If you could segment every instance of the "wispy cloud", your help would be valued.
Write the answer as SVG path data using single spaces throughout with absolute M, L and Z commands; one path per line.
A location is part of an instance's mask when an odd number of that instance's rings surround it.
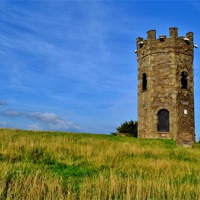
M 7 105 L 7 101 L 1 100 L 0 101 L 0 106 Z
M 8 117 L 15 117 L 24 116 L 24 113 L 13 110 L 4 110 L 6 111 L 2 111 L 1 114 L 2 115 Z
M 33 112 L 22 112 L 14 110 L 6 110 L 1 112 L 1 115 L 5 117 L 12 118 L 24 118 L 39 122 L 41 124 L 38 124 L 28 125 L 29 128 L 40 129 L 59 130 L 63 130 L 74 129 L 79 130 L 80 128 L 80 126 L 74 122 L 66 121 L 59 117 L 57 114 L 53 113 L 49 113 Z
M 12 128 L 9 123 L 5 122 L 0 122 L 0 127 L 3 128 Z
M 42 130 L 43 128 L 40 124 L 34 123 L 36 124 L 32 124 L 28 125 L 27 129 L 30 130 Z

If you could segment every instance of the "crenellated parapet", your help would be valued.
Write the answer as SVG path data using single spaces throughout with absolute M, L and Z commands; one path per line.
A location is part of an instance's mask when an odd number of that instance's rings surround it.
M 185 36 L 178 36 L 178 29 L 173 27 L 169 29 L 169 36 L 171 37 L 166 37 L 166 35 L 159 35 L 157 39 L 156 35 L 156 31 L 154 30 L 149 30 L 147 33 L 147 38 L 146 40 L 140 37 L 137 38 L 137 49 L 138 59 L 139 59 L 150 54 L 161 53 L 167 53 L 171 51 L 176 51 L 176 53 L 181 53 L 193 56 L 193 50 L 194 46 L 193 41 L 193 34 L 192 32 L 188 32 Z

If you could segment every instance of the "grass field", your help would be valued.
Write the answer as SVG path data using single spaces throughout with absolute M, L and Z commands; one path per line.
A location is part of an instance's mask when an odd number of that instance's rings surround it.
M 128 137 L 120 137 L 108 135 L 79 134 L 69 133 L 47 132 L 41 132 L 0 129 L 0 199 L 49 199 L 55 200 L 58 199 L 120 199 L 153 199 L 158 200 L 167 199 L 171 200 L 176 199 L 184 200 L 196 199 L 200 199 L 200 145 L 196 143 L 194 149 L 176 147 L 175 141 L 171 140 L 139 139 Z

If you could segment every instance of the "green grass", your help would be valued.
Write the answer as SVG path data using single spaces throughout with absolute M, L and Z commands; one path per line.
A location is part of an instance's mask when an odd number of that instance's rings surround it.
M 174 140 L 144 139 L 139 139 L 128 137 L 120 137 L 108 135 L 82 134 L 53 132 L 49 132 L 10 130 L 0 129 L 0 199 L 87 199 L 153 199 L 157 200 L 168 199 L 200 199 L 200 145 L 196 143 L 194 149 L 177 147 Z

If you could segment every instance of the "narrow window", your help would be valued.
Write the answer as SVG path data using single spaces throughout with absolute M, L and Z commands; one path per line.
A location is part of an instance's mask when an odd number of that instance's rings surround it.
M 181 74 L 181 88 L 186 89 L 187 89 L 188 86 L 186 85 L 188 85 L 187 80 L 187 74 L 184 70 Z
M 147 76 L 144 72 L 142 79 L 142 88 L 143 90 L 147 90 Z
M 161 109 L 158 113 L 157 115 L 158 117 L 157 131 L 160 132 L 169 132 L 169 111 L 165 109 Z

